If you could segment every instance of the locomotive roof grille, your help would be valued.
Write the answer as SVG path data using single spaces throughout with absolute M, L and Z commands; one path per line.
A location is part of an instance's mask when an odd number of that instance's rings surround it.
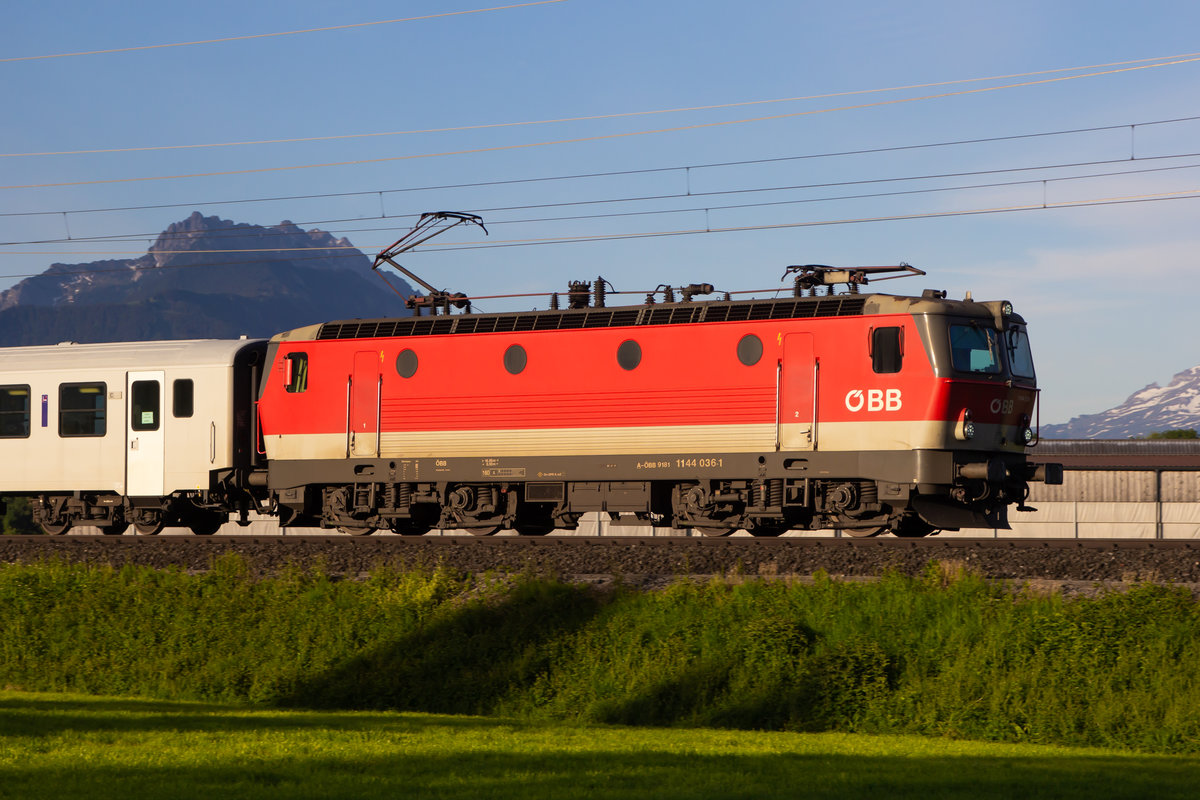
M 853 294 L 810 298 L 676 304 L 649 306 L 527 312 L 341 321 L 323 323 L 316 338 L 320 340 L 399 337 L 431 335 L 534 331 L 693 323 L 851 316 L 863 314 L 866 296 Z

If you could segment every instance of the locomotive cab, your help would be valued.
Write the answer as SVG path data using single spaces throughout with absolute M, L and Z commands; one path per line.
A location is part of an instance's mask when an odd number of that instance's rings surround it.
M 1061 466 L 1029 464 L 1026 460 L 1026 449 L 1037 444 L 1038 392 L 1032 350 L 1026 322 L 1007 300 L 976 304 L 969 296 L 963 302 L 940 299 L 937 307 L 924 314 L 922 336 L 933 370 L 936 390 L 930 416 L 945 421 L 933 446 L 943 451 L 938 479 L 920 481 L 913 504 L 922 518 L 937 528 L 982 527 L 1007 528 L 1007 505 L 1014 502 L 1024 511 L 1029 481 L 1062 482 Z

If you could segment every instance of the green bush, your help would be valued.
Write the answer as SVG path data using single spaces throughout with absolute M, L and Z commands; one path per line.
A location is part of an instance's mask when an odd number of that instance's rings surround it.
M 33 521 L 29 500 L 24 497 L 3 497 L 4 507 L 3 517 L 0 523 L 0 534 L 7 535 L 40 533 L 40 529 Z
M 231 557 L 204 574 L 50 564 L 0 567 L 0 687 L 312 707 L 397 709 L 650 725 L 677 725 L 821 731 L 906 732 L 996 740 L 1115 746 L 1159 752 L 1200 752 L 1200 616 L 1192 596 L 1184 590 L 1147 584 L 1087 600 L 1025 594 L 934 567 L 921 579 L 890 575 L 877 582 L 843 582 L 820 576 L 809 585 L 777 581 L 678 583 L 661 592 L 595 590 L 530 576 L 507 579 L 432 571 L 377 570 L 365 581 L 336 580 L 318 571 L 293 570 L 273 579 L 253 580 L 241 562 Z

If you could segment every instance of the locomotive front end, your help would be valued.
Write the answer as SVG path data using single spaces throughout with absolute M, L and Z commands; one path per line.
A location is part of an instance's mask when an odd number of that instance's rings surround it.
M 984 527 L 1007 528 L 1007 506 L 1016 502 L 1018 511 L 1025 510 L 1031 482 L 1062 483 L 1062 466 L 1055 464 L 1032 464 L 1027 458 L 1027 449 L 1037 444 L 1039 393 L 1027 325 L 1009 301 L 975 302 L 946 300 L 942 293 L 926 292 L 916 319 L 934 373 L 935 389 L 929 409 L 931 420 L 938 420 L 928 470 L 919 483 L 911 504 L 921 517 L 937 528 Z

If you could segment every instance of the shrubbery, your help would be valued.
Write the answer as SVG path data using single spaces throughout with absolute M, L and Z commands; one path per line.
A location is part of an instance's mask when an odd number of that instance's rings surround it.
M 971 576 L 952 576 L 934 567 L 921 580 L 892 574 L 877 582 L 842 582 L 823 577 L 808 585 L 778 581 L 678 583 L 662 592 L 598 591 L 534 577 L 507 578 L 379 569 L 364 582 L 334 580 L 318 572 L 294 571 L 274 579 L 252 580 L 237 559 L 225 559 L 205 574 L 44 564 L 0 568 L 0 684 L 30 689 L 337 708 L 381 708 L 657 725 L 696 725 L 812 731 L 907 732 L 1000 740 L 1118 746 L 1161 752 L 1200 752 L 1200 615 L 1192 596 L 1184 590 L 1147 585 L 1089 600 L 1015 593 Z
M 0 518 L 0 535 L 40 533 L 40 529 L 33 521 L 29 500 L 23 497 L 9 497 L 4 499 L 4 509 L 3 514 Z

